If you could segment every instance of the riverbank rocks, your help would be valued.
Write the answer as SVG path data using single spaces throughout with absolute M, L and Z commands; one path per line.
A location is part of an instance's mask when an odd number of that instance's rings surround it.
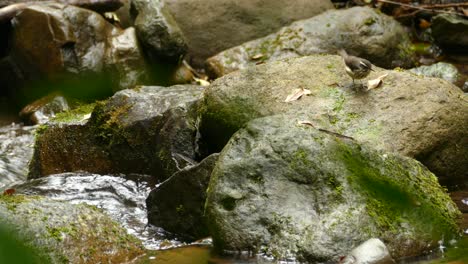
M 145 50 L 147 54 L 153 62 L 159 63 L 163 60 L 168 60 L 176 62 L 187 52 L 187 45 L 184 36 L 175 20 L 162 0 L 131 0 L 131 13 L 134 20 L 134 24 L 139 38 L 145 47 Z
M 250 65 L 306 55 L 326 53 L 335 54 L 339 49 L 344 48 L 350 54 L 368 59 L 374 64 L 386 68 L 403 67 L 407 68 L 414 65 L 414 52 L 410 50 L 411 41 L 408 34 L 402 26 L 392 18 L 371 8 L 365 7 L 356 7 L 348 9 L 331 10 L 311 18 L 295 22 L 270 35 L 243 44 L 215 55 L 207 60 L 207 69 L 213 77 L 218 77 L 239 69 L 243 69 Z
M 443 47 L 447 49 L 447 52 L 459 52 L 463 53 L 468 47 L 468 36 L 464 33 L 468 32 L 468 21 L 465 19 L 456 15 L 448 14 L 440 14 L 433 18 L 431 23 L 432 35 L 437 43 Z
M 193 241 L 210 236 L 207 229 L 204 214 L 204 208 L 206 197 L 206 191 L 214 165 L 218 158 L 218 154 L 212 154 L 203 160 L 198 164 L 184 169 L 176 173 L 151 192 L 146 201 L 148 213 L 148 222 L 165 230 L 178 237 L 188 241 Z
M 83 204 L 74 205 L 69 203 L 50 200 L 50 199 L 38 196 L 10 195 L 1 195 L 0 200 L 0 223 L 2 227 L 9 226 L 12 233 L 19 237 L 19 241 L 25 245 L 36 250 L 47 263 L 96 263 L 100 262 L 111 263 L 121 263 L 130 261 L 144 253 L 142 243 L 134 237 L 128 234 L 125 230 L 109 217 L 96 207 Z
M 32 82 L 47 81 L 55 83 L 55 88 L 67 89 L 59 86 L 61 82 L 74 78 L 78 81 L 83 81 L 94 76 L 105 79 L 105 85 L 100 85 L 98 89 L 120 90 L 133 87 L 138 84 L 144 84 L 148 79 L 145 62 L 137 41 L 135 29 L 131 28 L 124 30 L 118 29 L 108 22 L 99 14 L 89 10 L 73 6 L 54 3 L 43 3 L 35 5 L 30 5 L 12 19 L 11 47 L 8 53 L 11 57 L 10 62 L 15 64 L 13 73 L 17 75 L 17 78 L 26 82 Z M 44 86 L 34 91 L 28 91 L 23 93 L 34 93 L 43 92 Z M 81 93 L 86 92 L 86 85 L 80 87 Z
M 370 264 L 394 264 L 395 262 L 392 258 L 385 244 L 379 239 L 375 238 L 371 238 L 358 246 L 351 251 L 343 260 L 340 260 L 340 264 L 365 264 L 363 263 Z
M 388 73 L 380 87 L 369 91 L 351 86 L 351 78 L 346 74 L 341 57 L 328 55 L 316 55 L 259 65 L 229 74 L 215 81 L 205 89 L 203 102 L 200 108 L 202 141 L 208 145 L 209 152 L 219 152 L 234 133 L 252 119 L 280 113 L 305 114 L 304 119 L 312 120 L 317 117 L 323 117 L 328 121 L 323 128 L 372 144 L 376 148 L 387 151 L 396 152 L 415 158 L 424 164 L 442 180 L 444 184 L 458 184 L 467 180 L 468 134 L 468 117 L 467 98 L 460 89 L 442 79 L 419 76 L 403 71 L 389 71 L 375 69 L 366 80 Z M 311 94 L 289 103 L 284 102 L 288 95 L 293 93 L 297 89 L 309 89 Z
M 33 158 L 30 164 L 29 178 L 35 178 L 46 175 L 81 170 L 99 174 L 114 173 L 138 173 L 152 175 L 161 181 L 187 166 L 195 163 L 196 153 L 196 106 L 202 91 L 201 86 L 189 85 L 180 85 L 169 87 L 145 86 L 130 90 L 122 90 L 106 101 L 97 103 L 95 107 L 88 110 L 92 115 L 76 115 L 78 111 L 86 112 L 79 108 L 68 113 L 60 114 L 50 123 L 42 127 L 37 138 Z
M 454 84 L 458 81 L 459 76 L 459 72 L 457 68 L 453 65 L 449 63 L 441 62 L 439 62 L 432 65 L 426 66 L 421 66 L 408 70 L 418 75 L 421 75 L 429 77 L 435 77 L 443 79 Z
M 62 4 L 69 5 L 73 5 L 92 10 L 98 12 L 110 12 L 118 10 L 119 8 L 123 6 L 125 0 L 103 0 L 99 1 L 91 0 L 54 0 L 52 1 Z M 43 2 L 52 2 L 49 0 L 0 0 L 0 7 L 2 7 L 14 4 L 23 3 L 30 4 L 34 2 L 38 3 Z
M 226 250 L 247 250 L 262 251 L 279 259 L 295 257 L 300 261 L 315 262 L 336 261 L 356 246 L 371 238 L 378 238 L 385 242 L 393 258 L 418 255 L 438 245 L 437 241 L 442 238 L 447 239 L 457 236 L 458 227 L 455 220 L 460 214 L 456 206 L 438 183 L 436 177 L 419 162 L 395 153 L 383 152 L 327 129 L 320 128 L 321 120 L 314 120 L 315 127 L 297 123 L 308 115 L 281 115 L 256 119 L 250 122 L 233 136 L 221 153 L 211 176 L 206 203 L 206 216 L 215 247 Z
M 35 125 L 38 124 L 42 124 L 46 123 L 49 119 L 54 117 L 58 113 L 70 110 L 69 104 L 66 98 L 60 94 L 56 93 L 51 94 L 41 98 L 24 107 L 19 114 L 20 118 L 26 123 Z
M 247 41 L 265 36 L 296 20 L 307 18 L 321 13 L 326 10 L 334 8 L 330 0 L 313 0 L 309 1 L 297 0 L 290 1 L 272 0 L 267 1 L 259 0 L 165 0 L 167 6 L 183 33 L 187 41 L 189 54 L 192 59 L 190 62 L 197 66 L 202 66 L 205 59 L 217 53 L 229 48 L 239 45 Z

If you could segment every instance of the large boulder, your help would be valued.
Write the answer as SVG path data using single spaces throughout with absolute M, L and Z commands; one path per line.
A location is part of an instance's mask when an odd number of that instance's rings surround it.
M 146 201 L 148 213 L 148 223 L 158 226 L 184 240 L 192 241 L 209 236 L 208 229 L 206 225 L 204 214 L 204 208 L 206 197 L 206 191 L 214 165 L 218 158 L 218 154 L 212 154 L 203 160 L 198 164 L 184 169 L 176 173 L 156 188 L 152 190 Z
M 170 11 L 174 17 L 186 38 L 189 49 L 189 53 L 192 58 L 192 62 L 198 66 L 202 66 L 205 59 L 221 51 L 241 44 L 250 40 L 265 36 L 296 20 L 307 18 L 319 14 L 324 11 L 333 8 L 331 1 L 315 0 L 308 1 L 298 0 L 291 1 L 273 0 L 266 1 L 260 0 L 165 0 Z
M 48 124 L 42 128 L 37 138 L 33 158 L 30 164 L 29 178 L 34 178 L 51 174 L 81 170 L 100 174 L 109 173 L 139 173 L 153 175 L 162 181 L 185 167 L 195 163 L 196 155 L 196 113 L 197 103 L 202 92 L 202 87 L 193 85 L 180 85 L 169 87 L 145 86 L 130 90 L 122 90 L 109 99 L 96 105 L 89 120 L 81 114 L 75 115 L 80 111 L 84 113 L 80 108 L 74 110 L 70 113 L 60 114 Z
M 283 115 L 260 118 L 250 122 L 233 136 L 221 153 L 211 176 L 206 203 L 206 216 L 215 247 L 226 250 L 247 250 L 262 251 L 280 259 L 296 257 L 301 261 L 314 262 L 336 261 L 356 246 L 370 238 L 378 238 L 385 242 L 394 258 L 419 255 L 431 248 L 438 246 L 438 240 L 456 238 L 458 230 L 456 219 L 460 214 L 456 206 L 438 183 L 437 178 L 419 162 L 395 153 L 381 152 L 365 144 L 319 127 L 319 119 L 315 127 L 298 124 L 307 114 L 297 116 Z
M 37 196 L 11 195 L 1 195 L 0 200 L 0 226 L 10 226 L 10 233 L 16 235 L 21 243 L 30 248 L 35 248 L 42 258 L 48 260 L 44 263 L 121 263 L 130 261 L 144 253 L 142 243 L 131 235 L 127 234 L 126 230 L 96 207 L 84 204 L 75 205 L 65 202 L 54 201 L 48 198 Z
M 131 13 L 134 20 L 134 25 L 136 29 L 138 36 L 145 48 L 146 53 L 153 62 L 161 62 L 161 60 L 171 60 L 177 62 L 181 56 L 185 55 L 187 49 L 187 45 L 183 35 L 178 25 L 162 0 L 131 0 Z
M 441 79 L 419 76 L 403 71 L 385 71 L 378 69 L 370 74 L 370 79 L 383 74 L 388 74 L 379 88 L 368 91 L 348 87 L 352 80 L 345 72 L 341 57 L 326 55 L 317 55 L 264 64 L 232 73 L 216 80 L 205 90 L 203 102 L 200 108 L 202 141 L 207 144 L 208 152 L 219 152 L 233 134 L 247 122 L 258 117 L 281 113 L 306 113 L 309 119 L 319 116 L 325 117 L 330 121 L 325 125 L 331 130 L 374 145 L 376 148 L 388 151 L 395 151 L 407 156 L 414 157 L 424 164 L 447 184 L 468 179 L 468 114 L 467 99 L 460 89 Z M 285 103 L 286 97 L 298 88 L 310 89 L 311 94 L 293 102 Z
M 355 7 L 350 9 L 332 10 L 311 18 L 295 22 L 268 36 L 251 41 L 220 53 L 207 60 L 207 69 L 213 77 L 218 77 L 239 69 L 243 69 L 250 65 L 271 61 L 314 54 L 328 53 L 336 54 L 337 50 L 344 48 L 351 54 L 365 58 L 377 65 L 385 68 L 404 67 L 411 67 L 414 63 L 413 57 L 414 53 L 410 48 L 411 42 L 408 34 L 402 26 L 391 17 L 368 7 Z
M 44 3 L 35 5 L 30 5 L 16 16 L 12 21 L 11 43 L 7 58 L 11 57 L 9 64 L 14 69 L 13 73 L 20 81 L 27 82 L 48 81 L 61 83 L 74 77 L 76 82 L 85 82 L 89 76 L 104 79 L 107 85 L 101 85 L 96 88 L 103 89 L 109 87 L 115 90 L 131 88 L 136 85 L 145 83 L 148 79 L 145 62 L 137 41 L 135 30 L 131 28 L 124 30 L 118 29 L 108 22 L 99 14 L 83 8 L 55 3 Z M 73 91 L 82 94 L 87 92 L 87 85 L 79 85 L 79 91 Z M 30 91 L 27 93 L 43 93 L 44 87 L 39 87 L 43 90 L 35 91 Z M 0 82 L 7 82 L 9 77 L 0 78 Z M 67 87 L 57 87 L 63 89 Z

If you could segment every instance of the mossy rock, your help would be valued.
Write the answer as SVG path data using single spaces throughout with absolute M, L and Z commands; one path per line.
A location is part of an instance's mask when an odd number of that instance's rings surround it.
M 201 86 L 189 85 L 179 85 L 170 87 L 146 86 L 120 91 L 108 100 L 60 114 L 48 124 L 42 126 L 39 130 L 31 163 L 29 177 L 35 178 L 50 174 L 82 170 L 94 173 L 104 174 L 109 173 L 138 173 L 152 175 L 161 181 L 167 178 L 177 171 L 195 163 L 196 155 L 196 118 L 198 103 L 202 90 Z
M 35 249 L 39 254 L 38 258 L 46 261 L 45 263 L 96 263 L 100 262 L 111 263 L 120 263 L 129 261 L 144 253 L 143 247 L 140 241 L 127 233 L 125 229 L 96 207 L 84 204 L 75 205 L 60 201 L 55 201 L 38 196 L 10 195 L 1 195 L 0 200 L 0 223 L 4 226 L 8 226 L 11 233 L 18 237 L 19 241 L 26 246 Z
M 438 176 L 444 184 L 450 185 L 463 184 L 468 177 L 468 99 L 459 88 L 442 79 L 420 76 L 401 70 L 390 71 L 377 68 L 363 82 L 388 73 L 380 87 L 368 91 L 357 82 L 353 87 L 351 77 L 346 74 L 342 60 L 339 56 L 329 55 L 314 55 L 257 65 L 227 75 L 216 80 L 205 90 L 200 109 L 201 122 L 200 129 L 202 140 L 207 146 L 210 152 L 219 152 L 234 133 L 249 121 L 257 118 L 282 113 L 289 113 L 293 115 L 304 114 L 304 120 L 320 119 L 319 127 L 331 130 L 370 144 L 381 150 L 399 153 L 419 160 Z M 311 94 L 289 103 L 283 101 L 297 89 L 309 89 Z
M 350 54 L 368 59 L 374 64 L 386 68 L 403 67 L 408 68 L 414 66 L 415 60 L 415 54 L 411 48 L 411 41 L 409 35 L 401 25 L 391 17 L 369 7 L 355 7 L 347 9 L 329 10 L 319 15 L 295 22 L 265 37 L 250 41 L 236 47 L 223 51 L 207 60 L 207 70 L 214 77 L 219 77 L 234 71 L 248 67 L 256 64 L 315 54 L 336 54 L 337 50 L 345 48 Z
M 303 261 L 314 262 L 336 261 L 356 246 L 370 238 L 379 238 L 386 244 L 394 258 L 398 258 L 419 255 L 438 245 L 437 240 L 457 237 L 458 228 L 456 222 L 460 212 L 432 173 L 417 161 L 394 153 L 378 151 L 373 147 L 326 129 L 297 124 L 304 116 L 281 115 L 261 118 L 252 121 L 234 135 L 221 153 L 211 177 L 205 209 L 214 243 L 217 248 L 224 250 L 251 250 L 263 252 L 279 259 L 296 257 Z

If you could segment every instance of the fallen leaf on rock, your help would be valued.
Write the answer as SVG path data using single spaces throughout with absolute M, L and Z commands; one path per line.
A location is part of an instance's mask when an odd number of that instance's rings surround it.
M 253 60 L 258 60 L 264 57 L 264 55 L 262 54 L 258 54 L 254 55 L 250 58 Z
M 298 121 L 298 124 L 301 125 L 305 125 L 309 126 L 314 127 L 313 123 L 311 121 L 305 120 L 301 120 L 303 121 Z
M 87 120 L 91 117 L 91 113 L 84 115 L 82 119 L 78 121 L 81 122 Z
M 194 81 L 199 85 L 204 86 L 209 86 L 210 84 L 210 82 L 200 78 L 194 77 L 193 76 Z
M 311 91 L 307 89 L 301 88 L 297 89 L 295 89 L 292 93 L 288 95 L 284 102 L 288 102 L 295 101 L 299 99 L 304 95 L 308 95 L 311 94 Z
M 9 188 L 11 189 L 6 189 L 3 193 L 4 196 L 12 196 L 16 191 L 15 189 Z
M 376 88 L 382 84 L 383 80 L 388 74 L 384 74 L 380 76 L 375 79 L 369 80 L 368 83 L 368 88 L 367 90 L 375 89 Z

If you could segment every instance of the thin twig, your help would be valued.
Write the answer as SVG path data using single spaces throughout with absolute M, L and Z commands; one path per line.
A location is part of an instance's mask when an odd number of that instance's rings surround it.
M 377 0 L 377 2 L 387 3 L 397 5 L 411 9 L 416 9 L 422 11 L 427 11 L 437 13 L 453 14 L 458 15 L 464 16 L 464 14 L 459 14 L 461 13 L 447 11 L 439 10 L 435 10 L 428 8 L 432 5 L 416 6 L 402 3 L 389 0 Z M 463 6 L 467 5 L 468 7 L 468 3 L 459 3 L 458 6 Z M 438 6 L 442 6 L 439 8 L 442 8 L 443 3 Z

